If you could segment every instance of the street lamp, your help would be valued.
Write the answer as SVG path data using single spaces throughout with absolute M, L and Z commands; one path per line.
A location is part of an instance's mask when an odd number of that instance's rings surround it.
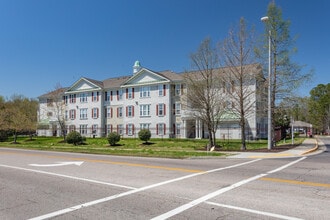
M 268 150 L 272 149 L 272 123 L 271 104 L 271 86 L 272 82 L 271 77 L 271 31 L 269 28 L 268 34 L 269 48 L 268 53 L 269 58 L 268 69 Z M 261 19 L 262 22 L 267 22 L 269 21 L 269 17 L 267 16 L 263 17 Z

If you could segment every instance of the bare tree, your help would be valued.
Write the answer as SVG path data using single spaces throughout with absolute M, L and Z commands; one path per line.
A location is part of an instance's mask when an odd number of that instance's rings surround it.
M 211 40 L 207 37 L 201 44 L 196 53 L 191 54 L 190 56 L 193 68 L 196 71 L 185 74 L 185 81 L 187 85 L 187 94 L 186 94 L 188 109 L 192 110 L 194 116 L 205 124 L 209 133 L 209 146 L 215 146 L 215 137 L 216 131 L 220 122 L 220 117 L 222 109 L 222 97 L 220 91 L 220 78 L 218 73 L 219 61 L 217 51 L 211 44 Z
M 255 105 L 256 103 L 256 88 L 252 86 L 256 84 L 257 72 L 262 73 L 256 69 L 256 65 L 250 65 L 255 62 L 254 51 L 254 41 L 253 30 L 247 28 L 244 18 L 241 18 L 238 26 L 230 29 L 228 36 L 220 46 L 222 52 L 224 64 L 229 69 L 225 73 L 224 81 L 231 90 L 228 94 L 228 99 L 232 102 L 232 106 L 231 110 L 235 112 L 239 117 L 240 119 L 242 150 L 246 150 L 246 138 L 247 118 L 256 111 Z

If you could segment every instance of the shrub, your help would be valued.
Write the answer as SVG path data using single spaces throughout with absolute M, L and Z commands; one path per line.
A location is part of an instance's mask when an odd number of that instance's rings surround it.
M 150 140 L 151 136 L 151 133 L 149 129 L 143 129 L 139 131 L 138 134 L 140 140 L 145 141 L 145 143 L 149 142 L 147 141 Z
M 3 142 L 7 140 L 8 139 L 8 135 L 7 131 L 0 130 L 0 142 Z
M 109 133 L 109 134 L 107 138 L 110 145 L 113 146 L 118 142 L 120 141 L 120 135 L 116 132 L 113 132 Z
M 66 136 L 67 143 L 77 145 L 82 143 L 83 142 L 83 138 L 79 132 L 75 131 L 71 131 L 67 136 L 67 138 Z

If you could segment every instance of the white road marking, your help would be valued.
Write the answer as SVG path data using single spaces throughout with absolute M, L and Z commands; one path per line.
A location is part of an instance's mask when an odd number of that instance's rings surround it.
M 169 218 L 180 213 L 197 205 L 208 200 L 226 192 L 236 188 L 243 185 L 260 178 L 279 171 L 284 169 L 294 164 L 299 162 L 304 159 L 306 159 L 306 157 L 304 157 L 299 159 L 280 167 L 271 171 L 267 172 L 267 174 L 260 174 L 250 178 L 240 181 L 229 186 L 224 188 L 222 188 L 216 191 L 199 198 L 181 206 L 165 213 L 154 218 L 151 220 L 161 220 Z
M 306 159 L 306 157 L 303 157 L 299 159 L 285 165 L 271 171 L 267 172 L 267 174 L 271 174 L 282 170 L 292 165 L 301 161 L 302 160 Z
M 256 214 L 261 215 L 272 217 L 280 219 L 291 220 L 302 220 L 302 219 L 294 217 L 277 214 L 268 212 L 261 211 L 245 208 L 234 206 L 222 204 L 211 202 L 204 202 L 208 204 L 217 206 L 225 208 L 237 210 L 247 212 Z
M 83 178 L 66 175 L 49 172 L 37 170 L 25 168 L 18 167 L 5 165 L 0 164 L 0 167 L 2 167 L 14 169 L 21 170 L 25 171 L 38 173 L 55 176 L 72 179 L 82 181 L 105 185 L 117 187 L 129 189 L 137 189 L 134 187 L 127 186 L 115 184 L 101 181 L 94 180 Z
M 30 219 L 28 220 L 42 220 L 54 217 L 78 210 L 82 208 L 94 205 L 105 202 L 122 197 L 136 193 L 143 191 L 160 186 L 178 181 L 201 175 L 205 174 L 233 168 L 260 161 L 262 159 L 257 159 L 250 161 L 233 165 L 221 168 L 219 168 L 199 173 L 196 173 L 177 178 L 158 183 L 147 186 L 141 188 L 135 189 L 122 193 L 114 195 L 97 200 L 92 201 L 82 204 L 60 210 Z
M 41 167 L 55 167 L 59 166 L 74 165 L 80 166 L 83 162 L 84 164 L 84 161 L 74 161 L 72 162 L 57 162 L 54 164 L 29 164 L 30 166 Z

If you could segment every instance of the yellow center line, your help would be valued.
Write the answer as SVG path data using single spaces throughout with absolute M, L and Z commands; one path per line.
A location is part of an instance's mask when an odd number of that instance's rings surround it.
M 323 183 L 309 182 L 300 181 L 292 180 L 283 179 L 275 178 L 262 177 L 262 178 L 259 179 L 261 180 L 275 182 L 286 183 L 298 185 L 303 185 L 310 186 L 323 187 L 330 188 L 330 184 Z
M 84 158 L 68 157 L 64 156 L 44 155 L 36 153 L 28 153 L 8 152 L 1 152 L 0 154 L 18 154 L 32 156 L 40 156 L 50 158 L 55 158 L 69 160 L 81 161 L 96 163 L 102 163 L 107 164 L 122 165 L 136 167 L 141 167 L 148 168 L 165 170 L 176 171 L 192 173 L 201 173 L 206 171 L 201 170 L 189 169 L 173 167 L 161 166 L 151 165 L 145 164 L 141 164 L 125 162 L 118 162 L 107 160 L 100 160 Z

